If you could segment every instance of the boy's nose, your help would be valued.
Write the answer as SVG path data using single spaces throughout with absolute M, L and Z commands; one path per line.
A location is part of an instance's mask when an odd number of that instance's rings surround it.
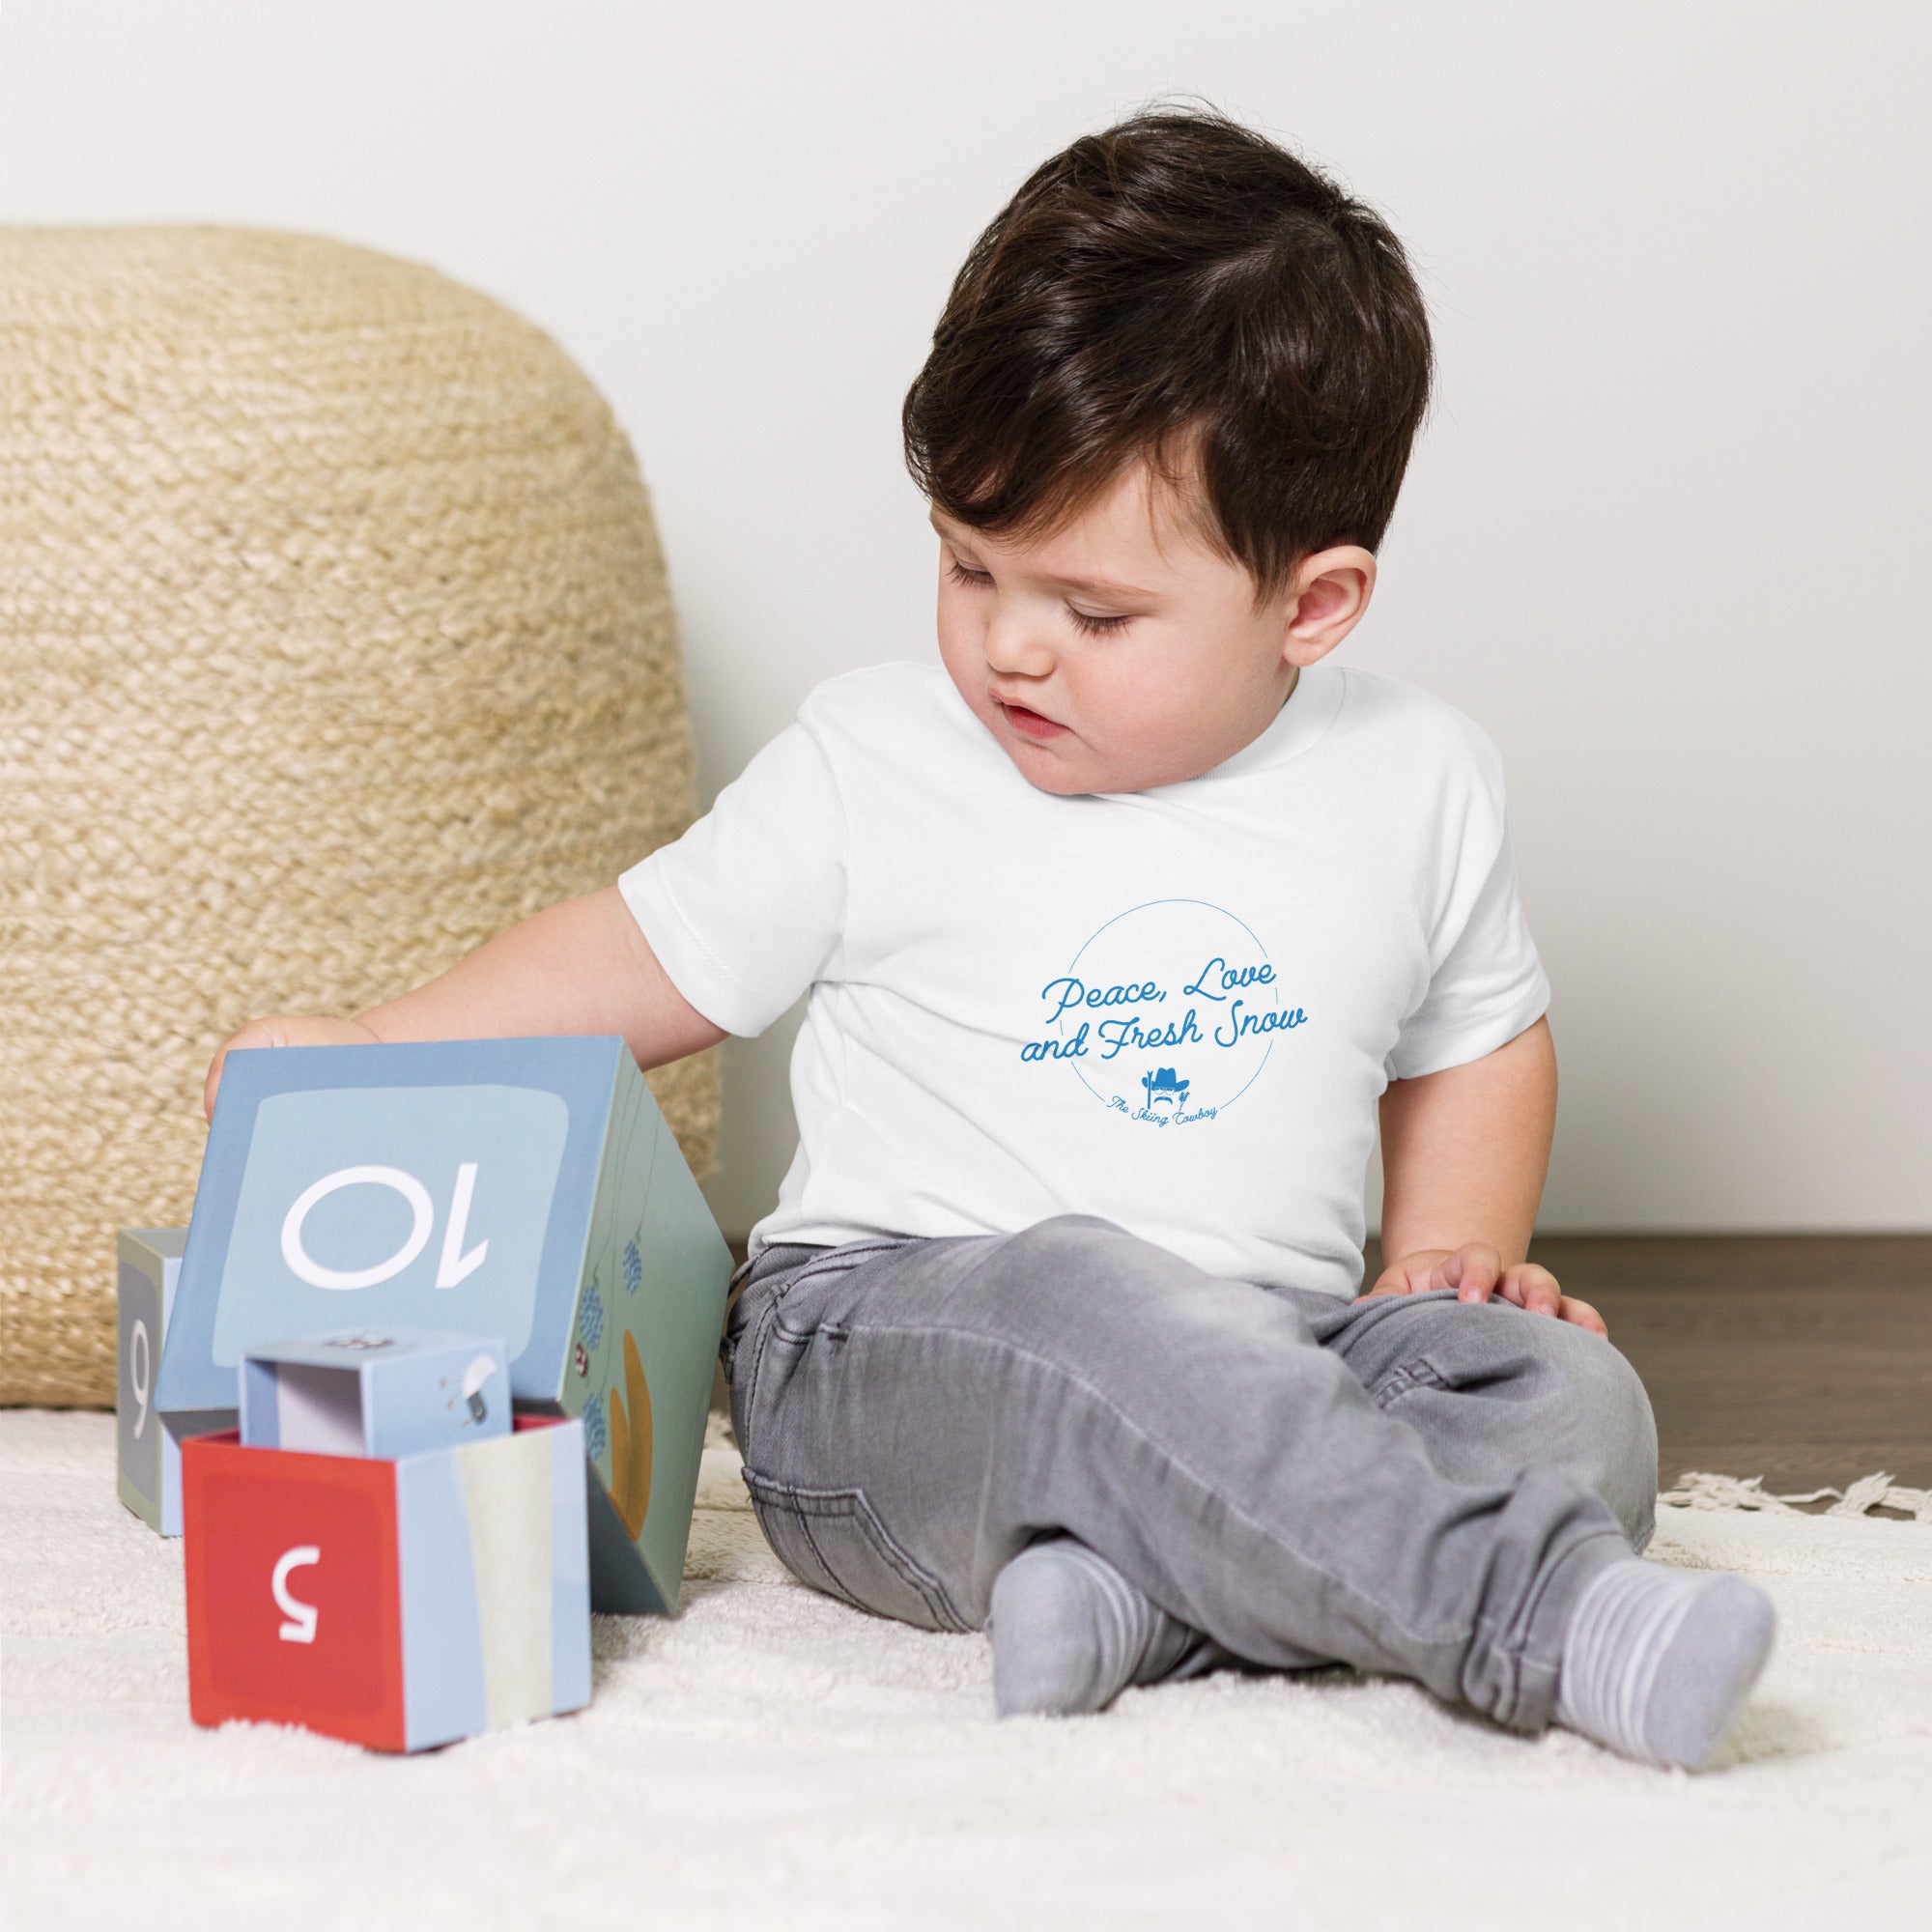
M 1055 658 L 1051 647 L 1023 624 L 1004 624 L 996 622 L 988 626 L 984 645 L 984 656 L 989 668 L 997 674 L 1032 677 L 1044 676 L 1054 668 Z

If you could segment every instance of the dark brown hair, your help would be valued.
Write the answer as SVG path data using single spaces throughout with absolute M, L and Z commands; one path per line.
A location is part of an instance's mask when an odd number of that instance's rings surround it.
M 1254 575 L 1260 596 L 1281 587 L 1303 556 L 1340 542 L 1377 548 L 1390 518 L 1430 387 L 1432 354 L 1425 306 L 1399 242 L 1378 213 L 1272 142 L 1210 111 L 1149 111 L 1073 144 L 1037 169 L 977 241 L 960 270 L 902 414 L 910 472 L 938 509 L 973 529 L 1037 533 L 1079 512 L 1138 458 L 1190 491 L 1207 537 Z

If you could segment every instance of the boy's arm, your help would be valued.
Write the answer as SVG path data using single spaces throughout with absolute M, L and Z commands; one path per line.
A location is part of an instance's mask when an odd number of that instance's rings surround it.
M 205 1108 L 211 1118 L 226 1054 L 234 1048 L 554 1035 L 621 1034 L 641 1067 L 649 1068 L 720 1042 L 726 1035 L 683 1000 L 657 959 L 616 886 L 544 910 L 494 938 L 440 977 L 354 1019 L 278 1015 L 250 1021 L 225 1043 L 211 1065 L 205 1087 Z
M 1463 1301 L 1482 1301 L 1493 1293 L 1533 1312 L 1551 1314 L 1602 1334 L 1606 1326 L 1589 1304 L 1562 1294 L 1552 1275 L 1524 1260 L 1546 1175 L 1554 1123 L 1557 1083 L 1555 1056 L 1547 1021 L 1540 1019 L 1517 1038 L 1475 1062 L 1388 1085 L 1379 1107 L 1384 1174 L 1383 1254 L 1390 1259 L 1370 1293 L 1386 1295 L 1454 1288 Z

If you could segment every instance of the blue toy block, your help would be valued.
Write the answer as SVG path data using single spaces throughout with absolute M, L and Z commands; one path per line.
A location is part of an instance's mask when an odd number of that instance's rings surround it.
M 584 1449 L 580 1422 L 525 1417 L 512 1433 L 394 1461 L 244 1447 L 232 1433 L 199 1437 L 185 1446 L 184 1476 L 190 1714 L 208 1726 L 238 1719 L 292 1723 L 386 1750 L 415 1750 L 586 1705 L 591 1689 Z
M 390 1460 L 510 1433 L 510 1384 L 501 1342 L 467 1336 L 396 1330 L 384 1333 L 363 1331 L 243 1351 L 240 1379 L 240 1435 L 244 1446 Z
M 296 1336 L 407 1328 L 501 1336 L 516 1403 L 535 1412 L 582 1418 L 591 1476 L 589 1525 L 593 1599 L 601 1610 L 668 1612 L 678 1599 L 731 1259 L 629 1049 L 616 1037 L 561 1037 L 242 1051 L 227 1059 L 156 1388 L 162 1415 L 236 1410 L 242 1356 Z
M 116 1411 L 118 1453 L 117 1491 L 125 1505 L 163 1536 L 180 1536 L 182 1529 L 180 1457 L 182 1436 L 221 1427 L 222 1412 L 162 1414 L 156 1405 L 156 1378 L 176 1293 L 186 1230 L 120 1230 L 117 1238 L 118 1289 Z

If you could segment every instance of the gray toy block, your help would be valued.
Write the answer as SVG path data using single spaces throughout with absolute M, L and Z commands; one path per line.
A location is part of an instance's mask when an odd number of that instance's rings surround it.
M 118 1456 L 117 1492 L 126 1506 L 164 1537 L 182 1534 L 181 1442 L 185 1437 L 221 1426 L 221 1412 L 184 1411 L 163 1416 L 156 1401 L 156 1383 L 167 1323 L 172 1312 L 187 1231 L 184 1229 L 120 1230 L 117 1236 L 118 1293 L 116 1406 Z

